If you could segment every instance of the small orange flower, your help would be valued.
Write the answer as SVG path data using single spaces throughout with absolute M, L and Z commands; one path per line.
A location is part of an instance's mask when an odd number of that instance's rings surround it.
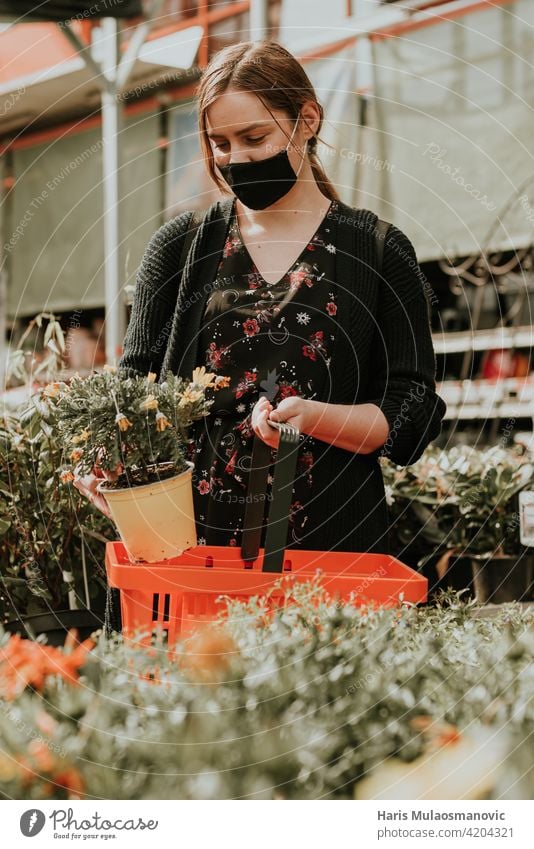
M 178 407 L 184 407 L 191 403 L 191 404 L 195 403 L 200 400 L 204 397 L 204 393 L 202 389 L 193 389 L 191 383 L 184 391 L 182 397 L 179 402 Z
M 53 784 L 61 786 L 67 791 L 69 799 L 80 799 L 84 798 L 84 785 L 82 777 L 78 770 L 73 767 L 71 767 L 56 773 L 52 776 Z
M 61 472 L 60 477 L 61 483 L 66 484 L 71 482 L 74 480 L 74 476 L 72 472 L 69 470 L 65 470 Z
M 230 377 L 221 375 L 215 378 L 215 390 L 220 390 L 218 389 L 227 388 L 230 384 Z
M 215 375 L 206 371 L 205 365 L 194 369 L 192 376 L 192 383 L 206 387 L 212 386 Z
M 142 401 L 139 407 L 141 411 L 153 410 L 158 408 L 158 402 L 154 395 L 150 395 L 143 401 Z
M 43 391 L 43 395 L 50 398 L 56 398 L 60 391 L 61 386 L 59 382 L 52 382 L 45 387 Z
M 182 660 L 183 665 L 190 677 L 195 680 L 215 683 L 222 678 L 229 669 L 234 658 L 239 655 L 239 649 L 232 636 L 222 627 L 208 627 L 198 631 L 188 641 L 185 655 Z
M 115 417 L 115 422 L 123 433 L 125 431 L 133 425 L 124 414 L 118 413 Z
M 13 701 L 28 685 L 41 691 L 48 676 L 59 676 L 73 685 L 78 685 L 78 669 L 85 661 L 87 653 L 96 645 L 90 637 L 80 644 L 67 655 L 59 649 L 24 639 L 14 634 L 0 651 L 0 698 Z M 66 648 L 70 647 L 73 637 L 66 641 Z
M 84 429 L 78 434 L 72 437 L 72 443 L 75 444 L 85 441 L 89 438 L 91 431 L 88 429 Z
M 70 456 L 71 460 L 75 463 L 80 460 L 83 455 L 84 451 L 80 448 L 77 448 L 72 451 Z
M 162 412 L 158 411 L 156 415 L 156 429 L 161 432 L 162 432 L 167 428 L 172 426 L 171 423 L 168 419 Z

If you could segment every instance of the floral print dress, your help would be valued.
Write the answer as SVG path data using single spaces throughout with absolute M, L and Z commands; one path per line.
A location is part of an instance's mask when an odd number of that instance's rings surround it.
M 335 247 L 329 237 L 337 201 L 332 202 L 316 231 L 293 264 L 276 283 L 268 283 L 257 269 L 240 235 L 234 201 L 234 208 L 212 291 L 206 302 L 198 348 L 198 365 L 215 374 L 230 377 L 229 385 L 210 394 L 214 401 L 209 415 L 195 425 L 188 451 L 190 460 L 194 463 L 193 492 L 199 544 L 241 546 L 241 540 L 254 435 L 251 425 L 251 410 L 264 394 L 275 408 L 282 399 L 296 395 L 309 399 L 324 400 L 323 393 L 329 391 L 329 368 L 336 329 Z M 290 511 L 287 547 L 306 548 L 306 537 L 318 519 L 314 514 L 314 465 L 319 451 L 328 446 L 303 433 L 300 443 Z M 272 448 L 265 501 L 266 506 L 261 544 L 264 544 L 276 452 Z

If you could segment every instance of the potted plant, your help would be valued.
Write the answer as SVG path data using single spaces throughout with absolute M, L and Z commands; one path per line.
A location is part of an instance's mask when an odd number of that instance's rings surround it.
M 472 576 L 470 559 L 462 553 L 455 531 L 458 520 L 458 508 L 454 485 L 454 479 L 460 467 L 465 464 L 466 458 L 463 446 L 446 450 L 430 445 L 417 462 L 408 466 L 400 467 L 383 458 L 381 462 L 390 516 L 390 545 L 393 553 L 409 565 L 422 571 L 429 580 L 429 597 L 439 597 L 442 590 L 451 589 L 464 591 L 468 597 L 472 594 Z
M 451 566 L 463 567 L 467 557 L 471 565 L 472 581 L 477 601 L 481 603 L 492 601 L 498 603 L 527 598 L 532 579 L 532 555 L 521 546 L 519 539 L 519 516 L 516 505 L 517 493 L 533 481 L 533 466 L 518 448 L 494 447 L 479 451 L 464 445 L 448 449 L 428 448 L 418 462 L 409 467 L 401 468 L 386 464 L 383 469 L 398 522 L 401 514 L 409 514 L 418 526 L 413 533 L 434 546 L 418 563 L 420 567 L 435 559 L 438 578 L 443 582 L 450 578 Z
M 190 382 L 169 372 L 163 382 L 156 382 L 154 372 L 145 376 L 125 377 L 116 367 L 107 365 L 102 371 L 83 378 L 75 374 L 68 382 L 60 381 L 48 384 L 35 402 L 39 407 L 45 432 L 56 432 L 65 447 L 66 455 L 61 474 L 62 481 L 69 484 L 74 478 L 74 472 L 89 474 L 97 464 L 105 471 L 121 470 L 116 480 L 104 480 L 97 489 L 105 498 L 121 538 L 132 561 L 156 562 L 176 556 L 197 543 L 192 491 L 193 463 L 186 459 L 186 442 L 190 425 L 208 414 L 214 399 L 207 398 L 207 390 L 215 390 L 228 385 L 228 378 L 207 373 L 204 367 L 195 368 Z
M 533 555 L 531 550 L 522 546 L 519 537 L 520 516 L 518 511 L 517 498 L 518 492 L 532 484 L 534 468 L 520 450 L 495 447 L 479 453 L 471 464 L 468 475 L 458 480 L 456 486 L 461 520 L 458 524 L 460 544 L 464 543 L 464 550 L 471 558 L 476 599 L 480 603 L 501 603 L 528 600 L 533 576 Z

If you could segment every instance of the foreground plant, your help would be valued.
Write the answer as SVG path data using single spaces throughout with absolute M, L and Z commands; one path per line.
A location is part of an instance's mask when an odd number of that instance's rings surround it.
M 77 686 L 61 673 L 46 677 L 38 693 L 28 687 L 0 709 L 0 791 L 12 798 L 75 798 L 83 790 L 84 798 L 195 799 L 242 798 L 353 798 L 361 782 L 361 797 L 380 795 L 393 780 L 417 777 L 406 791 L 429 794 L 431 781 L 437 786 L 469 759 L 469 789 L 466 775 L 458 786 L 460 793 L 484 794 L 484 798 L 531 798 L 534 791 L 532 744 L 534 725 L 533 635 L 534 613 L 510 605 L 495 619 L 477 619 L 472 606 L 450 596 L 438 608 L 355 609 L 329 598 L 318 586 L 294 586 L 287 604 L 267 617 L 264 599 L 230 603 L 225 620 L 184 643 L 173 658 L 157 640 L 148 651 L 118 637 L 106 641 L 102 636 L 76 669 Z M 55 753 L 47 772 L 36 766 L 29 776 L 25 760 L 29 744 L 39 736 L 42 746 Z M 500 743 L 497 769 L 490 773 L 497 735 Z M 473 759 L 472 741 L 483 743 Z M 374 775 L 379 782 L 362 784 Z M 59 772 L 63 783 L 50 779 Z
M 104 610 L 106 579 L 104 564 L 104 547 L 111 525 L 105 516 L 96 510 L 74 490 L 60 485 L 59 472 L 64 453 L 60 440 L 42 431 L 40 414 L 35 407 L 13 400 L 21 394 L 7 392 L 3 397 L 4 409 L 0 424 L 0 620 L 5 621 L 64 608 L 90 607 L 94 610 Z M 59 322 L 52 313 L 40 313 L 31 320 L 16 347 L 9 351 L 6 367 L 6 387 L 24 386 L 29 396 L 41 386 L 59 378 L 66 365 L 64 335 Z M 32 350 L 30 337 L 36 332 L 43 344 L 42 351 Z

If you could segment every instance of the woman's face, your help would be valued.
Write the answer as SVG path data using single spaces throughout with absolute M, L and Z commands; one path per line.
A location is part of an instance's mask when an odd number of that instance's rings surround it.
M 232 163 L 260 160 L 274 155 L 287 147 L 295 121 L 280 110 L 272 110 L 272 115 L 257 96 L 252 93 L 229 89 L 207 109 L 206 116 L 207 131 L 216 165 L 223 166 Z M 318 124 L 318 111 L 312 101 L 304 103 L 300 114 L 307 120 L 308 126 L 303 121 L 299 122 L 287 151 L 291 165 L 297 172 L 302 158 L 301 152 L 306 139 L 311 137 L 315 131 L 314 119 Z

